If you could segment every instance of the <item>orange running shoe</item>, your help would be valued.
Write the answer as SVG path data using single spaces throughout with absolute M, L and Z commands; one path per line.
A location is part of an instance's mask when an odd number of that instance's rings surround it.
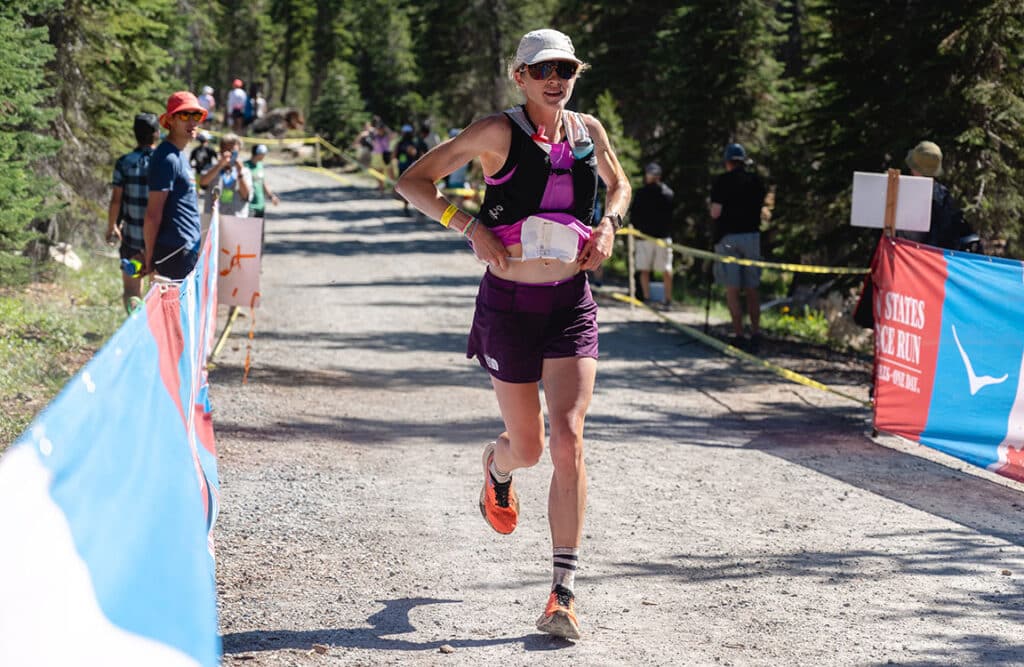
M 570 590 L 558 584 L 551 593 L 545 610 L 538 620 L 536 626 L 538 630 L 556 636 L 569 639 L 579 639 L 581 635 L 578 620 L 575 612 L 574 595 Z
M 500 534 L 511 534 L 517 526 L 519 507 L 518 499 L 510 479 L 507 483 L 497 483 L 492 476 L 489 469 L 494 456 L 495 443 L 491 442 L 485 449 L 483 455 L 484 482 L 479 501 L 480 512 L 491 527 Z

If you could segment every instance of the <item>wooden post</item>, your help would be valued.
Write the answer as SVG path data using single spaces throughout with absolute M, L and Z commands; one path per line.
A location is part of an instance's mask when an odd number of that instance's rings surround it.
M 240 309 L 236 306 L 230 306 L 227 321 L 224 328 L 219 337 L 214 347 L 210 356 L 210 362 L 218 355 L 226 341 L 230 333 L 233 323 L 240 313 Z
M 900 171 L 897 169 L 889 169 L 887 173 L 888 177 L 886 196 L 885 214 L 883 227 L 886 236 L 892 239 L 895 235 L 895 219 L 898 200 Z
M 634 235 L 631 233 L 627 235 L 627 258 L 628 280 L 629 296 L 631 300 L 636 298 L 635 271 L 634 244 Z M 631 222 L 628 229 L 632 230 L 634 228 Z M 631 309 L 635 305 L 631 302 Z

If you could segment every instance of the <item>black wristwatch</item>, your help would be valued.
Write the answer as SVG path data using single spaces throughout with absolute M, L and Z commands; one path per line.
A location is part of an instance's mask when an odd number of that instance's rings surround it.
M 614 231 L 619 231 L 623 226 L 623 221 L 621 215 L 614 213 L 608 213 L 602 217 L 611 219 Z

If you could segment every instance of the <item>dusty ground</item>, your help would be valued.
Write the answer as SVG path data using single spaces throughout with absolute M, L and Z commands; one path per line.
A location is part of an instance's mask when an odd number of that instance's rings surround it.
M 267 177 L 285 201 L 272 209 L 249 383 L 240 383 L 248 326 L 240 319 L 212 377 L 222 485 L 218 535 L 218 578 L 225 664 L 286 665 L 874 665 L 1023 665 L 1024 580 L 1023 489 L 919 448 L 890 440 L 871 440 L 867 410 L 846 399 L 780 380 L 694 343 L 642 310 L 605 300 L 600 314 L 602 359 L 587 435 L 590 499 L 577 593 L 586 638 L 575 644 L 540 635 L 532 628 L 550 587 L 550 552 L 545 509 L 550 463 L 516 475 L 523 510 L 519 530 L 507 538 L 489 531 L 476 510 L 481 448 L 501 427 L 486 374 L 462 354 L 480 268 L 456 235 L 401 215 L 400 205 L 357 186 L 296 168 L 271 168 Z M 853 360 L 824 379 L 866 399 L 864 365 Z

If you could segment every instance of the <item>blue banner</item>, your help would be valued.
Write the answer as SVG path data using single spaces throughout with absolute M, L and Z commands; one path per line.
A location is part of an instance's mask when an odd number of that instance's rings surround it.
M 218 665 L 220 656 L 211 530 L 217 514 L 218 488 L 216 457 L 207 391 L 206 365 L 216 321 L 217 220 L 215 215 L 196 269 L 184 282 L 155 285 L 146 296 L 144 307 L 136 311 L 0 459 L 0 534 L 6 536 L 0 554 L 0 665 Z

